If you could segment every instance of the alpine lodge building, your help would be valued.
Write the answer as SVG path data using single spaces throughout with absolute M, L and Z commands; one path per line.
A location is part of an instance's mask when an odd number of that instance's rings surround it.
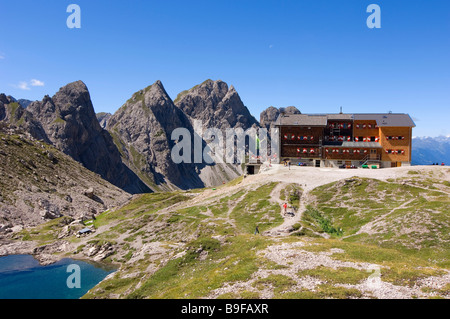
M 279 160 L 294 163 L 303 163 L 303 165 L 319 167 L 360 167 L 375 166 L 379 168 L 407 166 L 411 166 L 412 129 L 415 125 L 409 114 L 396 114 L 392 113 L 378 114 L 287 114 L 281 113 L 275 122 L 275 126 L 279 128 Z

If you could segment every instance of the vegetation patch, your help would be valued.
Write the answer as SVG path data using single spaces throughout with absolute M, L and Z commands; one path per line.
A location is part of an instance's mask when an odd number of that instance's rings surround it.
M 141 287 L 130 294 L 127 298 L 181 298 L 198 298 L 207 295 L 210 291 L 221 287 L 226 283 L 248 280 L 253 273 L 258 270 L 262 263 L 255 253 L 256 249 L 264 247 L 268 241 L 261 237 L 251 237 L 247 235 L 241 235 L 230 239 L 222 245 L 212 238 L 200 238 L 188 244 L 187 253 L 182 257 L 171 260 L 148 279 Z
M 283 219 L 280 213 L 280 209 L 279 205 L 270 201 L 270 193 L 277 184 L 278 183 L 272 182 L 259 187 L 255 190 L 248 192 L 241 201 L 238 202 L 231 213 L 230 217 L 234 219 L 238 230 L 247 233 L 253 233 L 258 225 L 260 233 L 282 223 Z
M 309 269 L 303 270 L 296 274 L 300 277 L 308 276 L 316 278 L 328 284 L 351 284 L 356 285 L 362 281 L 367 279 L 370 274 L 366 271 L 348 267 L 342 267 L 335 269 L 322 266 L 313 269 Z
M 329 219 L 323 216 L 318 210 L 311 207 L 308 207 L 306 211 L 303 214 L 303 220 L 310 225 L 314 227 L 320 232 L 324 232 L 337 237 L 342 236 L 343 231 L 340 227 L 339 229 L 334 227 Z

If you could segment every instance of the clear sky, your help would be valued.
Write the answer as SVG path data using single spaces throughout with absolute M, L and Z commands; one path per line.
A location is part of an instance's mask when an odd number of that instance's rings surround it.
M 344 112 L 388 112 L 409 113 L 417 124 L 413 135 L 422 136 L 450 135 L 450 1 L 422 0 L 370 0 L 313 0 L 270 1 L 258 0 L 199 1 L 143 0 L 116 1 L 90 0 L 0 0 L 0 91 L 18 98 L 41 100 L 45 94 L 53 95 L 59 88 L 72 81 L 83 80 L 89 88 L 96 112 L 104 111 L 113 113 L 135 92 L 160 79 L 173 100 L 179 92 L 209 79 L 220 79 L 235 87 L 244 103 L 258 120 L 260 112 L 271 105 L 278 107 L 294 105 L 304 113 L 337 113 L 342 105 Z M 69 29 L 65 23 L 70 14 L 66 12 L 67 6 L 73 3 L 81 7 L 81 29 Z M 377 3 L 381 9 L 381 29 L 367 28 L 367 5 Z

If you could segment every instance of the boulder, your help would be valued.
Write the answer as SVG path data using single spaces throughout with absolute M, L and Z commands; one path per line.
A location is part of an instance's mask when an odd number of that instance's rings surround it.
M 95 195 L 94 193 L 94 189 L 92 187 L 87 189 L 83 192 L 83 196 L 84 195 L 89 198 L 92 199 L 94 199 Z

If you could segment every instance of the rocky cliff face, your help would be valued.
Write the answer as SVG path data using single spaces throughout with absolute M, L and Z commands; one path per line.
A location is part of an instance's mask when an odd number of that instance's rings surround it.
M 88 89 L 83 82 L 78 81 L 69 84 L 60 89 L 53 97 L 45 96 L 43 100 L 32 102 L 26 110 L 16 103 L 9 103 L 9 108 L 15 113 L 9 115 L 9 119 L 16 123 L 35 137 L 50 143 L 63 152 L 82 164 L 90 170 L 97 173 L 115 185 L 131 192 L 140 192 L 147 189 L 131 171 L 122 163 L 120 154 L 115 146 L 109 133 L 101 128 L 96 118 Z
M 111 113 L 101 112 L 96 114 L 97 119 L 101 127 L 104 129 L 106 128 L 108 122 L 112 115 Z
M 34 118 L 32 114 L 21 106 L 13 97 L 0 94 L 0 120 L 8 125 L 20 127 L 31 136 L 39 140 L 41 140 L 47 143 L 51 143 L 50 142 L 40 122 Z
M 215 81 L 207 80 L 206 81 L 186 91 L 180 93 L 175 100 L 175 105 L 179 108 L 192 119 L 201 120 L 204 128 L 218 128 L 220 129 L 240 127 L 246 129 L 254 125 L 258 126 L 257 120 L 252 116 L 247 108 L 241 100 L 237 92 L 233 86 L 228 87 L 227 83 L 219 80 Z
M 198 166 L 191 164 L 175 164 L 171 158 L 171 151 L 175 143 L 171 139 L 172 131 L 177 128 L 186 128 L 192 132 L 192 127 L 187 117 L 180 109 L 175 106 L 165 90 L 161 82 L 157 81 L 152 85 L 135 93 L 108 121 L 107 129 L 111 134 L 127 165 L 131 168 L 152 188 L 158 190 L 199 187 L 205 186 L 198 175 Z
M 82 81 L 73 82 L 61 88 L 53 97 L 45 96 L 42 101 L 31 102 L 25 110 L 14 98 L 0 94 L 0 120 L 9 124 L 16 125 L 35 138 L 52 145 L 113 184 L 131 193 L 147 192 L 153 190 L 159 190 L 196 188 L 221 184 L 239 176 L 241 169 L 240 165 L 225 164 L 189 163 L 175 164 L 171 157 L 171 152 L 176 142 L 171 139 L 172 131 L 178 128 L 185 128 L 193 134 L 192 120 L 197 119 L 203 121 L 203 128 L 215 127 L 221 129 L 239 127 L 244 129 L 259 125 L 245 106 L 234 88 L 221 81 L 208 80 L 179 95 L 176 105 L 167 94 L 160 81 L 136 93 L 114 114 L 95 114 L 88 89 Z M 201 139 L 202 150 L 207 142 Z

